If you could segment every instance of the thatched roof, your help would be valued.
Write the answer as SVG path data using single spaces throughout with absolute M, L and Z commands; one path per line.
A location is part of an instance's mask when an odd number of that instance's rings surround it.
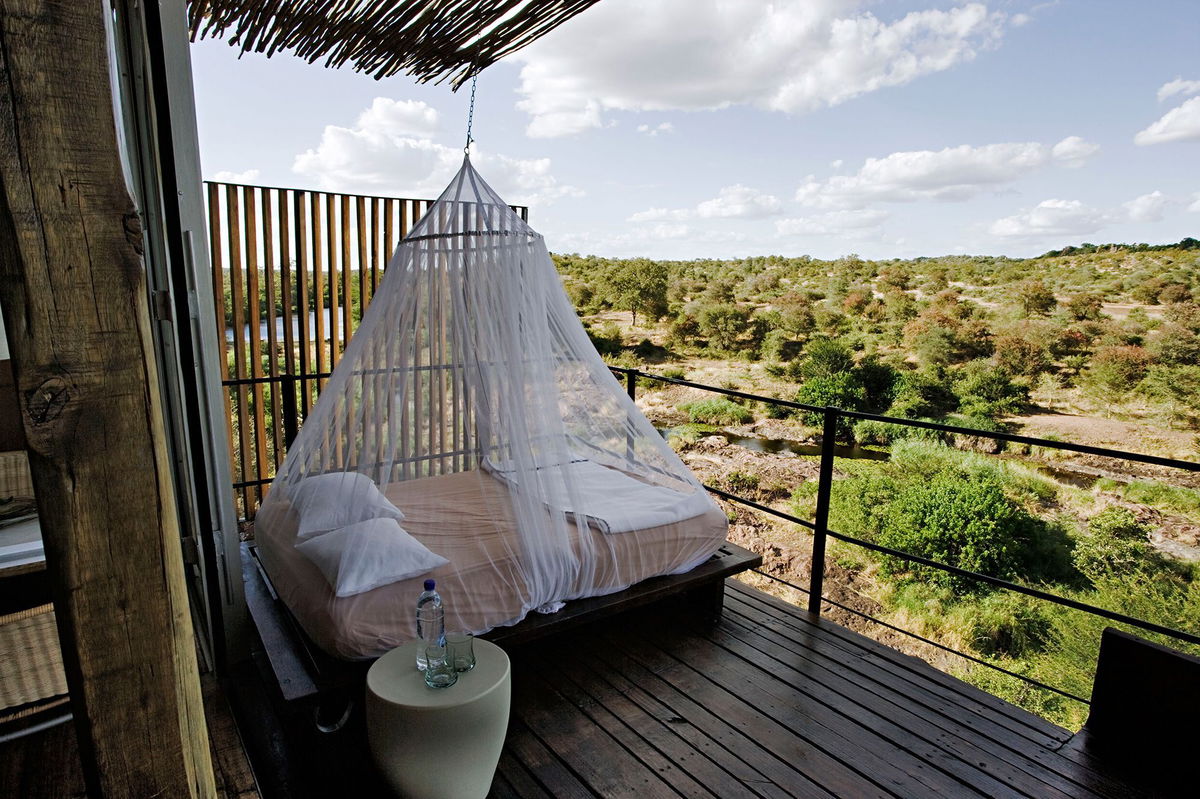
M 599 0 L 190 0 L 190 24 L 193 40 L 207 36 L 224 37 L 244 52 L 274 53 L 288 50 L 312 63 L 322 60 L 330 68 L 347 64 L 378 79 L 405 72 L 422 82 L 451 78 L 455 90 L 475 73 L 537 39 Z

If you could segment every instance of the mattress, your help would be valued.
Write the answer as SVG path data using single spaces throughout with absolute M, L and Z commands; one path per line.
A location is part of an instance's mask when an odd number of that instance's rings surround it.
M 387 496 L 405 515 L 402 526 L 428 548 L 451 562 L 433 572 L 339 599 L 316 566 L 294 546 L 298 517 L 285 500 L 271 496 L 256 517 L 255 534 L 260 556 L 278 594 L 310 638 L 328 653 L 346 659 L 371 659 L 416 638 L 414 608 L 425 577 L 435 578 L 447 610 L 446 628 L 481 633 L 492 628 L 518 623 L 531 609 L 523 598 L 530 596 L 526 574 L 530 555 L 523 551 L 507 485 L 484 471 L 478 470 L 393 483 L 384 490 Z M 728 523 L 724 513 L 710 503 L 708 510 L 698 516 L 664 525 L 608 535 L 586 525 L 569 525 L 571 550 L 585 562 L 570 584 L 558 587 L 556 597 L 566 600 L 615 592 L 649 577 L 688 571 L 711 556 L 726 539 Z

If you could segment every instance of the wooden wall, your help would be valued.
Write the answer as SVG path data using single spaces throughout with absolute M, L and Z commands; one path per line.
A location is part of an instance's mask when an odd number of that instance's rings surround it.
M 0 294 L 29 453 L 85 779 L 92 797 L 209 797 L 215 792 L 183 566 L 171 467 L 166 451 L 162 402 L 152 340 L 141 224 L 121 174 L 103 24 L 110 5 L 102 0 L 2 0 L 0 10 Z

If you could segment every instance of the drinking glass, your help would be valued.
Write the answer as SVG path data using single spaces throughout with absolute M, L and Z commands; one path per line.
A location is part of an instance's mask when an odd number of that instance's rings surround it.
M 439 645 L 430 645 L 425 648 L 425 656 L 427 665 L 424 675 L 425 683 L 432 688 L 444 688 L 453 685 L 457 680 L 457 674 L 452 663 L 448 658 L 446 647 Z
M 471 670 L 477 664 L 473 648 L 474 637 L 470 632 L 446 633 L 446 641 L 449 661 L 453 666 L 456 672 L 462 673 Z

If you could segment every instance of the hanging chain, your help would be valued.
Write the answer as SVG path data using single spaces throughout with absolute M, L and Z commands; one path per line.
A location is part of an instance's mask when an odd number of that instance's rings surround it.
M 468 119 L 467 123 L 466 142 L 464 149 L 464 154 L 469 156 L 469 149 L 471 144 L 474 140 L 472 134 L 473 119 L 475 103 L 476 87 L 478 76 L 476 72 L 472 77 Z

